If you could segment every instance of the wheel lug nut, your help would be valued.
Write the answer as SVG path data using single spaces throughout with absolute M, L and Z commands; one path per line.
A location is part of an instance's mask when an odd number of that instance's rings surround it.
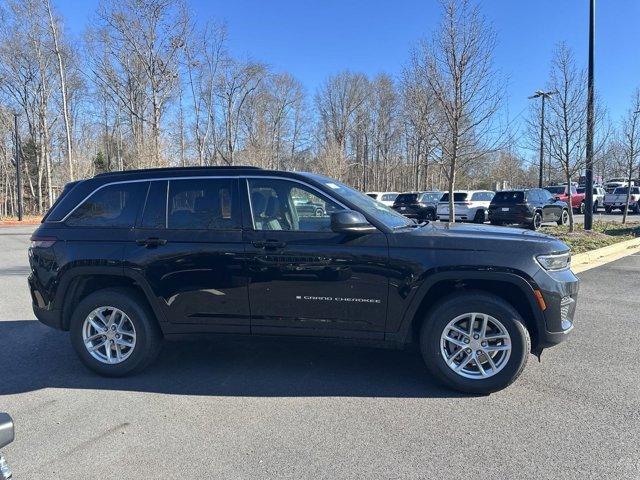
M 473 337 L 475 338 L 473 339 L 477 339 L 475 340 L 479 339 L 479 335 L 477 334 L 476 333 Z
M 120 339 L 120 335 L 118 334 L 117 333 L 115 337 L 117 338 L 115 339 Z
M 471 341 L 467 338 L 465 338 L 464 341 L 465 344 L 469 344 L 470 342 Z
M 466 351 L 466 353 L 470 353 L 473 351 L 469 348 L 467 348 Z
M 486 341 L 482 341 L 484 342 L 481 342 L 481 346 L 485 347 L 487 346 L 487 342 Z
M 482 354 L 482 350 L 477 350 L 476 353 L 476 355 L 480 355 Z

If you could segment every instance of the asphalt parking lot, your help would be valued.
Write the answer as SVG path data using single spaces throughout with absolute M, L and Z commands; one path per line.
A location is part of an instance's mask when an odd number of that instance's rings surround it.
M 640 254 L 583 273 L 576 328 L 567 343 L 543 353 L 541 364 L 531 355 L 524 374 L 507 390 L 488 396 L 463 396 L 437 386 L 429 377 L 415 353 L 319 344 L 265 341 L 233 341 L 166 343 L 159 361 L 141 375 L 123 379 L 105 379 L 88 372 L 76 358 L 66 333 L 52 330 L 34 320 L 26 283 L 28 271 L 26 252 L 31 227 L 0 228 L 0 410 L 10 412 L 16 423 L 17 441 L 5 450 L 16 479 L 193 478 L 479 478 L 558 479 L 640 478 L 640 457 L 636 446 L 640 433 L 640 364 L 638 360 L 640 299 L 636 293 Z

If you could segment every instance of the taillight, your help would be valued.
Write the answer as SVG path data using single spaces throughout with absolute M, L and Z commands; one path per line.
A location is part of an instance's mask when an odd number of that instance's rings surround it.
M 50 247 L 57 241 L 57 237 L 39 236 L 33 235 L 30 239 L 32 248 L 46 248 Z

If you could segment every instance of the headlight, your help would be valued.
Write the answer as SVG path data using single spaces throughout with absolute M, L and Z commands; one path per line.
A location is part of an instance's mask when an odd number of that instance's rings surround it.
M 541 267 L 548 271 L 556 271 L 565 269 L 570 268 L 571 264 L 571 256 L 570 252 L 560 254 L 540 255 L 536 257 L 537 262 L 539 263 Z

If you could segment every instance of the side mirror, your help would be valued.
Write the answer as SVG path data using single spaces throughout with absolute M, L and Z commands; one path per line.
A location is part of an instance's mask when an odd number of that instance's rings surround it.
M 0 449 L 4 447 L 13 442 L 15 437 L 14 432 L 14 426 L 12 418 L 8 414 L 4 413 L 0 413 Z
M 339 233 L 363 235 L 373 233 L 377 231 L 376 227 L 370 224 L 364 216 L 364 215 L 359 212 L 351 210 L 342 210 L 331 214 L 331 228 L 333 232 Z

